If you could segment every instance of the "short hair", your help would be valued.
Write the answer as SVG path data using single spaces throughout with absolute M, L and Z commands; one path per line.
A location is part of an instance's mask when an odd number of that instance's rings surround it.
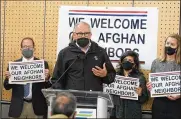
M 77 106 L 76 105 L 76 97 L 72 94 L 68 92 L 62 92 L 58 94 L 56 98 L 57 99 L 61 97 L 65 97 L 69 100 L 68 101 L 67 103 L 62 103 L 64 102 L 57 103 L 55 100 L 55 103 L 53 105 L 53 115 L 58 114 L 63 114 L 67 116 L 68 117 L 70 117 L 75 111 Z
M 22 39 L 21 43 L 21 47 L 22 49 L 23 41 L 27 39 L 28 39 L 32 41 L 32 43 L 34 48 L 35 44 L 33 38 L 29 37 L 26 37 Z
M 76 29 L 78 25 L 82 24 L 87 25 L 91 33 L 91 28 L 89 24 L 86 22 L 82 21 L 76 24 L 75 25 L 73 31 L 74 32 L 75 32 L 75 28 Z

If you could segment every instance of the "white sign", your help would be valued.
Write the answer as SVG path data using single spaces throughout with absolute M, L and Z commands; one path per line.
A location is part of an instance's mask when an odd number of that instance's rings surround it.
M 158 9 L 149 7 L 150 8 L 138 7 L 98 7 L 76 6 L 61 6 L 59 10 L 58 38 L 57 47 L 57 57 L 60 50 L 64 48 L 69 44 L 70 40 L 69 40 L 75 24 L 81 21 L 85 21 L 85 22 L 89 23 L 92 29 L 92 36 L 91 40 L 95 41 L 97 43 L 104 48 L 105 48 L 108 55 L 113 63 L 113 65 L 117 64 L 120 57 L 125 51 L 133 50 L 139 54 L 140 61 L 144 62 L 146 64 L 141 65 L 143 69 L 150 69 L 152 61 L 157 58 L 157 43 L 158 21 Z
M 45 81 L 44 61 L 42 60 L 35 60 L 31 62 L 9 62 L 9 70 L 11 77 L 10 75 L 9 82 L 11 84 L 24 84 L 28 83 L 43 82 Z
M 180 73 L 181 73 L 180 71 L 174 71 L 172 72 L 166 72 L 154 73 L 150 73 L 149 76 L 149 80 L 152 84 L 151 97 L 164 97 L 172 94 L 173 95 L 180 95 L 181 89 L 181 77 Z
M 108 85 L 104 84 L 104 88 L 103 91 L 107 93 L 115 95 L 119 95 L 121 99 L 122 98 L 125 99 L 138 100 L 138 94 L 136 92 L 136 88 L 140 87 L 139 86 L 139 79 L 137 78 L 128 77 L 124 77 L 122 76 L 116 75 L 115 81 L 112 83 Z
M 76 118 L 79 119 L 79 118 L 82 119 L 87 119 L 92 118 L 96 119 L 96 114 L 97 116 L 96 112 L 96 109 L 80 108 L 77 108 L 76 111 Z

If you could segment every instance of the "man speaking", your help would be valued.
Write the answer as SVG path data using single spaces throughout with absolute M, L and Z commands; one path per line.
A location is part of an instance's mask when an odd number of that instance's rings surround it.
M 103 83 L 109 84 L 113 82 L 115 78 L 116 73 L 108 56 L 105 50 L 96 43 L 91 40 L 92 32 L 91 34 L 91 29 L 89 24 L 85 22 L 81 22 L 77 24 L 76 24 L 73 31 L 73 39 L 72 43 L 69 44 L 69 46 L 63 49 L 59 52 L 58 58 L 54 69 L 53 76 L 52 76 L 54 80 L 56 80 L 53 84 L 53 88 L 64 89 L 82 90 L 103 91 Z

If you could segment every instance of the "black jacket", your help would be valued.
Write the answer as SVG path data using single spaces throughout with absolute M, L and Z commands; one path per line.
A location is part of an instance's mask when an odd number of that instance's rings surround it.
M 103 83 L 109 84 L 113 82 L 115 78 L 116 73 L 113 67 L 105 50 L 99 46 L 95 42 L 91 41 L 91 45 L 90 48 L 86 54 L 74 43 L 70 43 L 69 46 L 60 51 L 58 57 L 53 74 L 53 79 L 58 79 L 68 67 L 70 67 L 68 71 L 63 76 L 59 82 L 60 86 L 59 88 L 64 89 L 84 90 L 101 91 L 103 90 Z M 103 78 L 95 76 L 92 71 L 93 67 L 98 66 L 102 68 L 104 63 L 106 63 L 106 67 L 108 72 L 107 76 Z M 72 62 L 76 61 L 75 62 L 75 63 Z M 73 64 L 72 65 L 72 66 L 69 65 Z
M 23 108 L 24 100 L 23 102 L 24 94 L 24 89 L 23 85 L 14 84 L 10 84 L 8 83 L 8 79 L 5 79 L 4 82 L 4 87 L 7 91 L 8 90 L 12 89 L 12 93 L 11 102 L 9 110 L 9 116 L 12 117 L 19 117 L 21 114 Z M 50 87 L 51 85 L 51 83 L 49 82 L 42 82 L 38 83 L 33 83 L 32 86 L 32 103 L 34 111 L 35 114 L 37 115 L 46 116 L 47 114 L 47 105 L 46 100 L 42 92 L 41 93 L 41 89 Z M 48 64 L 45 60 L 45 69 L 49 69 Z M 21 62 L 22 60 L 22 58 L 15 61 L 16 62 Z M 36 58 L 34 58 L 34 60 L 39 60 Z

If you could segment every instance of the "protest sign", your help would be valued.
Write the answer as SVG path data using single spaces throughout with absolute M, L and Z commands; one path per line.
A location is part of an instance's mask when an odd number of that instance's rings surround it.
M 29 83 L 44 82 L 45 80 L 44 61 L 42 60 L 35 60 L 31 62 L 9 62 L 9 70 L 11 77 L 10 75 L 9 82 L 11 84 L 24 84 Z
M 83 21 L 91 25 L 92 36 L 91 40 L 97 43 L 106 50 L 107 54 L 115 67 L 117 63 L 123 53 L 130 50 L 137 52 L 139 56 L 141 62 L 141 67 L 144 69 L 150 69 L 152 61 L 157 58 L 157 42 L 158 20 L 158 9 L 149 7 L 143 8 L 145 7 L 100 7 L 70 6 L 60 6 L 59 13 L 58 35 L 57 48 L 57 57 L 60 50 L 64 48 L 71 42 L 67 39 L 72 39 L 71 34 L 76 23 Z
M 149 76 L 149 80 L 152 84 L 151 97 L 164 97 L 172 94 L 173 95 L 180 95 L 181 89 L 181 77 L 180 73 L 181 73 L 180 71 L 173 71 L 171 72 L 166 72 L 154 73 L 150 73 Z
M 112 83 L 108 85 L 106 84 L 104 84 L 104 88 L 103 91 L 107 93 L 120 96 L 120 98 L 126 99 L 137 100 L 138 100 L 138 94 L 136 92 L 136 88 L 140 87 L 139 86 L 139 80 L 138 78 L 126 77 L 121 76 L 117 75 L 116 76 L 115 81 Z

